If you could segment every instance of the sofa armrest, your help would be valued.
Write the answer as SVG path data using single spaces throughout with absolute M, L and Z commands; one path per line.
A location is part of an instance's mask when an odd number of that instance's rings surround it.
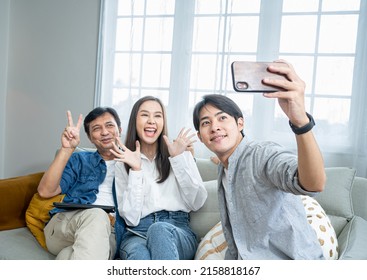
M 367 179 L 365 178 L 359 177 L 355 177 L 355 178 L 352 191 L 352 195 L 354 214 L 357 216 L 359 216 L 366 220 L 367 220 L 367 202 L 366 204 L 367 198 Z
M 26 226 L 25 217 L 25 213 L 28 207 L 29 203 L 33 196 L 37 191 L 38 185 L 44 173 L 42 172 L 32 174 L 0 180 L 0 230 L 5 230 L 18 228 Z
M 339 253 L 339 259 L 346 260 L 367 260 L 367 233 L 366 235 L 367 229 L 367 221 L 361 218 L 362 217 L 355 216 L 345 227 L 342 231 L 338 237 Z

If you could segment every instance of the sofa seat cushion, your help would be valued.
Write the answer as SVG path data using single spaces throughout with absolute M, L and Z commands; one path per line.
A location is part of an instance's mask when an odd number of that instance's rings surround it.
M 26 226 L 25 217 L 25 213 L 29 203 L 34 193 L 36 193 L 39 182 L 43 176 L 43 172 L 28 175 L 5 179 L 0 179 L 0 231 L 3 230 L 13 229 Z
M 346 218 L 338 216 L 330 215 L 332 214 L 327 214 L 335 231 L 337 236 L 339 237 L 340 234 L 344 228 L 348 223 L 348 220 Z
M 27 227 L 23 227 L 11 230 L 6 230 L 0 231 L 0 259 L 3 260 L 50 260 L 55 259 L 55 256 L 51 254 L 41 247 L 40 245 L 32 234 Z
M 344 260 L 367 260 L 367 221 L 360 217 L 356 216 L 345 226 L 338 238 L 340 246 L 339 259 Z

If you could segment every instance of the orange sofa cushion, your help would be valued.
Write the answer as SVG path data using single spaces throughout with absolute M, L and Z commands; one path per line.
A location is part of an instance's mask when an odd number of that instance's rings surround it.
M 44 172 L 36 173 L 12 178 L 4 179 L 0 179 L 0 230 L 6 230 L 18 228 L 26 226 L 25 213 L 31 200 L 33 196 L 37 191 L 38 185 L 44 173 Z

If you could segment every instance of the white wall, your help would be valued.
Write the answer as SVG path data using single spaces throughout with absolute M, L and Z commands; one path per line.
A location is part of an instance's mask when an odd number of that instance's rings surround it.
M 4 157 L 5 137 L 4 139 L 5 131 L 5 115 L 6 103 L 7 67 L 8 45 L 8 32 L 9 10 L 10 0 L 0 0 L 0 178 L 4 177 Z
M 7 79 L 5 130 L 0 136 L 5 143 L 5 147 L 1 154 L 5 156 L 3 178 L 22 175 L 45 170 L 53 158 L 55 151 L 60 145 L 61 132 L 67 123 L 66 110 L 71 109 L 75 120 L 79 113 L 87 114 L 93 107 L 95 86 L 95 76 L 100 4 L 100 0 L 11 0 L 9 16 L 9 47 Z M 89 146 L 89 142 L 82 131 L 82 145 Z

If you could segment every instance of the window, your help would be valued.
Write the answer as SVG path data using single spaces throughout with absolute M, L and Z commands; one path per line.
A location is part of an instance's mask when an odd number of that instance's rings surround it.
M 367 126 L 364 120 L 367 115 L 366 71 L 367 59 L 365 23 L 367 19 L 367 1 L 353 0 L 346 1 L 328 0 L 288 0 L 278 1 L 244 0 L 111 0 L 102 2 L 103 10 L 100 49 L 100 66 L 97 84 L 96 105 L 107 105 L 117 108 L 126 127 L 132 105 L 140 96 L 153 95 L 162 99 L 167 108 L 170 137 L 174 137 L 183 126 L 192 127 L 192 109 L 204 94 L 212 93 L 225 94 L 237 102 L 242 109 L 245 117 L 245 133 L 253 140 L 272 140 L 295 149 L 295 143 L 285 115 L 274 100 L 266 99 L 257 93 L 238 93 L 233 90 L 230 69 L 231 63 L 236 60 L 267 61 L 283 58 L 292 63 L 300 77 L 306 82 L 306 110 L 314 115 L 317 124 L 314 131 L 324 155 L 327 166 L 355 166 L 362 175 L 367 174 Z M 195 149 L 198 156 L 207 156 L 210 154 L 202 144 L 196 144 Z

